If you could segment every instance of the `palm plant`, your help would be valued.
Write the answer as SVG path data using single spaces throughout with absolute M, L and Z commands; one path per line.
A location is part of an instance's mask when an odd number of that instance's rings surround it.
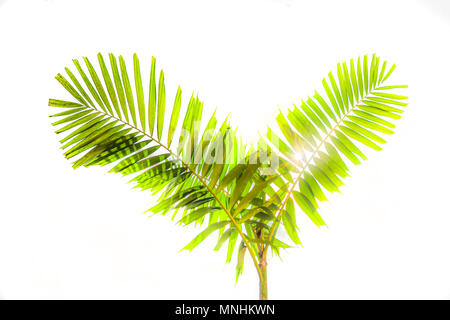
M 65 70 L 71 82 L 59 73 L 56 78 L 76 101 L 49 99 L 49 105 L 60 110 L 50 116 L 60 119 L 51 124 L 58 127 L 56 133 L 66 133 L 60 141 L 66 158 L 74 158 L 73 167 L 110 166 L 110 172 L 130 175 L 136 187 L 160 195 L 159 202 L 148 212 L 165 215 L 169 213 L 183 225 L 207 225 L 184 249 L 191 251 L 211 234 L 218 233 L 218 239 L 215 251 L 227 245 L 226 261 L 230 262 L 233 256 L 237 255 L 236 282 L 242 272 L 245 254 L 249 254 L 258 273 L 260 285 L 260 299 L 267 299 L 267 256 L 269 248 L 277 255 L 290 246 L 279 239 L 276 234 L 281 226 L 295 245 L 300 245 L 295 212 L 302 211 L 319 227 L 326 224 L 318 212 L 318 202 L 327 200 L 326 193 L 338 191 L 349 171 L 347 163 L 360 164 L 366 157 L 360 146 L 381 150 L 380 144 L 386 141 L 379 134 L 392 134 L 395 126 L 391 121 L 399 119 L 407 97 L 392 93 L 392 89 L 403 89 L 405 85 L 384 85 L 395 68 L 373 55 L 369 64 L 366 56 L 337 65 L 337 78 L 330 72 L 327 79 L 323 79 L 324 96 L 317 92 L 286 112 L 279 111 L 276 128 L 269 128 L 255 146 L 243 143 L 229 123 L 228 117 L 219 123 L 214 112 L 203 121 L 203 103 L 192 94 L 183 109 L 182 92 L 179 87 L 171 103 L 172 108 L 166 108 L 166 94 L 163 70 L 156 77 L 156 62 L 152 57 L 148 93 L 144 94 L 138 55 L 133 56 L 133 76 L 129 75 L 124 58 L 109 54 L 109 68 L 102 55 L 98 53 L 99 74 L 88 58 L 84 58 L 85 69 L 78 60 L 72 60 L 81 80 L 75 76 L 69 68 Z

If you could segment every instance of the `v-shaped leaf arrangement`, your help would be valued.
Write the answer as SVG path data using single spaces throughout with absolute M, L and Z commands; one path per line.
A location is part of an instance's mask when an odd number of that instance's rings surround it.
M 131 176 L 136 187 L 161 195 L 158 204 L 148 210 L 154 213 L 169 214 L 183 225 L 195 224 L 207 226 L 183 249 L 192 250 L 211 234 L 219 234 L 215 251 L 227 245 L 227 262 L 231 261 L 233 254 L 237 256 L 236 281 L 242 272 L 245 254 L 249 254 L 257 271 L 260 282 L 260 299 L 267 299 L 267 253 L 269 248 L 278 256 L 280 248 L 291 247 L 277 238 L 278 228 L 283 227 L 293 243 L 300 246 L 295 212 L 303 212 L 319 227 L 326 224 L 318 212 L 319 202 L 327 200 L 326 194 L 338 191 L 349 171 L 348 163 L 359 164 L 367 158 L 362 149 L 366 147 L 381 151 L 380 145 L 386 142 L 381 135 L 394 133 L 393 120 L 400 119 L 407 97 L 393 92 L 407 85 L 384 85 L 396 67 L 375 56 L 367 56 L 337 64 L 337 78 L 331 71 L 323 81 L 324 94 L 316 92 L 276 117 L 278 128 L 269 128 L 256 146 L 244 144 L 229 124 L 228 118 L 219 123 L 214 113 L 203 121 L 203 103 L 193 95 L 183 104 L 181 88 L 166 104 L 166 91 L 163 70 L 157 79 L 155 57 L 151 61 L 149 87 L 143 85 L 138 55 L 133 55 L 133 74 L 129 74 L 123 57 L 109 54 L 109 68 L 102 55 L 98 53 L 99 73 L 88 59 L 84 58 L 85 69 L 78 60 L 72 60 L 80 76 L 75 76 L 69 68 L 65 68 L 69 80 L 59 73 L 56 78 L 76 101 L 49 99 L 49 105 L 60 110 L 50 116 L 59 119 L 51 124 L 58 127 L 56 133 L 66 135 L 60 140 L 66 159 L 75 159 L 73 167 L 98 165 L 111 167 L 109 171 Z

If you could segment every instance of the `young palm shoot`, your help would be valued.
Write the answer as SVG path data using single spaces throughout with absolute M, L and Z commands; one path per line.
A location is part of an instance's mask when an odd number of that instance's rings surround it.
M 133 66 L 127 66 L 122 56 L 108 55 L 107 61 L 98 53 L 99 68 L 95 68 L 88 58 L 73 61 L 78 77 L 66 67 L 67 78 L 59 73 L 56 78 L 74 99 L 67 100 L 49 99 L 49 105 L 59 110 L 50 116 L 58 120 L 51 124 L 57 127 L 56 133 L 65 135 L 60 141 L 66 158 L 72 159 L 74 168 L 96 165 L 109 167 L 109 171 L 129 176 L 136 187 L 160 195 L 158 203 L 147 211 L 164 215 L 169 213 L 183 225 L 205 226 L 199 234 L 182 249 L 191 251 L 212 234 L 219 235 L 215 250 L 226 247 L 226 261 L 230 262 L 234 254 L 237 258 L 236 281 L 242 273 L 245 256 L 249 255 L 258 274 L 260 286 L 260 299 L 267 299 L 267 255 L 269 248 L 277 255 L 290 246 L 276 237 L 281 225 L 295 246 L 300 244 L 295 213 L 302 211 L 319 227 L 326 224 L 318 212 L 318 202 L 327 200 L 326 194 L 338 191 L 343 184 L 342 179 L 349 176 L 349 163 L 360 164 L 366 157 L 362 149 L 366 147 L 381 151 L 380 144 L 385 143 L 383 135 L 392 134 L 395 127 L 392 121 L 400 118 L 407 97 L 394 92 L 408 86 L 385 84 L 395 68 L 373 55 L 369 64 L 367 56 L 337 65 L 337 76 L 330 72 L 323 81 L 324 93 L 317 93 L 301 101 L 290 110 L 280 112 L 276 119 L 277 128 L 269 128 L 255 148 L 243 144 L 226 118 L 218 122 L 215 112 L 204 118 L 203 103 L 194 95 L 183 101 L 181 87 L 172 95 L 166 95 L 164 72 L 156 70 L 156 61 L 152 57 L 148 84 L 144 85 L 138 55 L 133 55 Z

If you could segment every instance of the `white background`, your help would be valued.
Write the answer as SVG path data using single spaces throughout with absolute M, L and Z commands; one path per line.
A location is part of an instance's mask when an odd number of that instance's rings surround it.
M 0 169 L 0 298 L 49 298 L 242 299 L 257 298 L 257 276 L 249 259 L 240 283 L 234 285 L 234 264 L 225 265 L 225 251 L 213 252 L 213 238 L 192 252 L 178 252 L 199 231 L 178 226 L 167 217 L 148 217 L 142 213 L 156 202 L 146 193 L 131 189 L 124 179 L 99 168 L 73 170 L 63 156 L 49 119 L 48 98 L 69 98 L 53 77 L 76 57 L 89 56 L 94 60 L 97 52 L 124 54 L 129 60 L 135 51 L 147 62 L 153 54 L 165 71 L 168 95 L 172 100 L 179 83 L 185 95 L 198 91 L 208 110 L 218 107 L 221 115 L 232 112 L 232 121 L 245 137 L 254 137 L 275 117 L 278 107 L 287 108 L 321 87 L 321 80 L 339 61 L 374 52 L 399 66 L 390 79 L 393 83 L 409 84 L 410 105 L 382 153 L 369 152 L 369 161 L 352 169 L 352 177 L 347 179 L 340 195 L 335 193 L 321 207 L 321 213 L 330 228 L 318 229 L 302 215 L 298 216 L 304 248 L 294 248 L 283 252 L 283 263 L 277 257 L 269 261 L 269 296 L 274 299 L 351 298 L 427 298 L 450 299 L 450 224 L 448 156 L 449 152 L 448 131 L 450 75 L 450 2 L 445 0 L 371 1 L 297 1 L 291 0 L 229 1 L 138 1 L 0 0 Z

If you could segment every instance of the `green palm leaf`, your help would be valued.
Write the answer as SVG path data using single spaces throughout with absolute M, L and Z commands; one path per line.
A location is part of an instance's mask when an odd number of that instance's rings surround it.
M 59 73 L 56 78 L 77 102 L 50 99 L 49 106 L 65 109 L 50 116 L 58 120 L 51 124 L 58 127 L 57 133 L 69 132 L 61 141 L 65 157 L 74 159 L 73 168 L 101 165 L 112 165 L 110 172 L 133 176 L 131 180 L 137 188 L 160 194 L 159 203 L 148 211 L 164 214 L 174 210 L 173 218 L 180 214 L 180 223 L 201 225 L 206 222 L 207 226 L 185 249 L 191 250 L 214 231 L 219 231 L 219 236 L 223 235 L 226 224 L 233 226 L 226 237 L 221 237 L 220 246 L 228 240 L 227 260 L 230 260 L 238 233 L 245 244 L 249 226 L 255 227 L 255 222 L 241 217 L 256 206 L 251 203 L 255 197 L 265 198 L 264 189 L 271 183 L 259 174 L 259 164 L 250 164 L 250 153 L 246 153 L 247 147 L 239 142 L 227 119 L 219 127 L 214 112 L 199 139 L 196 137 L 203 114 L 203 103 L 193 94 L 183 110 L 181 87 L 176 91 L 172 110 L 166 110 L 166 94 L 164 74 L 162 69 L 156 86 L 156 60 L 152 57 L 150 75 L 148 102 L 144 96 L 139 57 L 133 54 L 133 74 L 129 75 L 124 58 L 119 56 L 119 70 L 115 56 L 109 53 L 110 69 L 106 64 L 102 54 L 98 54 L 99 73 L 88 58 L 83 58 L 87 72 L 76 59 L 74 63 L 81 77 L 81 81 L 66 67 L 69 80 Z M 256 222 L 267 229 L 267 220 L 260 214 Z M 174 139 L 177 131 L 181 133 L 178 139 Z M 207 161 L 207 155 L 211 155 L 213 161 Z M 135 96 L 131 85 L 134 81 Z M 174 141 L 178 141 L 178 145 L 172 146 Z M 167 125 L 167 135 L 163 130 Z M 221 147 L 225 152 L 218 152 Z M 212 132 L 212 138 L 207 136 Z M 247 243 L 246 247 L 253 248 Z
M 348 67 L 346 62 L 337 64 L 337 78 L 330 72 L 327 79 L 322 82 L 328 101 L 316 92 L 313 97 L 308 97 L 305 104 L 302 100 L 299 108 L 295 107 L 284 115 L 281 111 L 277 118 L 278 126 L 277 130 L 271 128 L 266 135 L 268 141 L 272 141 L 276 131 L 282 132 L 285 143 L 273 144 L 276 151 L 285 161 L 296 167 L 299 173 L 293 181 L 287 180 L 290 186 L 278 211 L 277 218 L 283 217 L 281 221 L 294 244 L 298 242 L 295 224 L 292 223 L 292 209 L 286 209 L 294 201 L 307 216 L 319 227 L 326 224 L 319 215 L 317 200 L 326 201 L 325 192 L 337 192 L 343 184 L 342 179 L 349 175 L 346 160 L 358 165 L 367 158 L 363 150 L 366 146 L 377 151 L 382 149 L 380 145 L 386 142 L 381 134 L 393 134 L 395 126 L 390 119 L 399 120 L 407 104 L 403 101 L 408 98 L 403 95 L 390 92 L 391 89 L 400 89 L 408 87 L 403 85 L 382 86 L 395 69 L 395 64 L 385 73 L 388 64 L 385 60 L 380 67 L 380 58 L 373 55 L 369 66 L 368 57 L 359 58 L 356 67 L 352 59 Z M 278 222 L 272 225 L 269 239 L 274 236 Z M 282 177 L 282 170 L 278 172 Z

